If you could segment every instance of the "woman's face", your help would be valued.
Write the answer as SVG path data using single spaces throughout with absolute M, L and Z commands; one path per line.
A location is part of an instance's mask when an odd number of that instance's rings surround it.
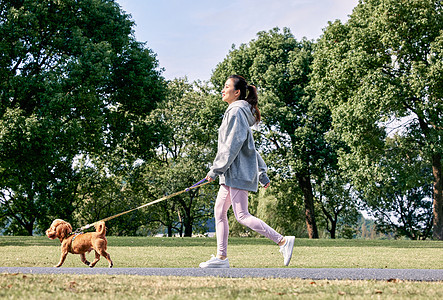
M 239 98 L 240 94 L 240 90 L 235 90 L 234 87 L 234 80 L 231 78 L 229 78 L 225 83 L 225 85 L 222 91 L 222 100 L 230 104 L 237 100 Z

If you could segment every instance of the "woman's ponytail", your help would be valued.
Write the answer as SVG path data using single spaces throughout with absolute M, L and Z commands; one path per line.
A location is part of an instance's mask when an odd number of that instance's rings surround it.
M 251 105 L 251 110 L 255 117 L 257 123 L 261 121 L 261 116 L 260 112 L 258 108 L 258 99 L 256 87 L 252 85 L 247 85 L 247 92 L 248 90 L 247 96 L 245 100 Z
M 247 83 L 244 77 L 237 75 L 231 75 L 229 78 L 234 80 L 234 89 L 236 90 L 240 90 L 240 95 L 239 99 L 243 99 L 248 102 L 251 106 L 251 111 L 255 117 L 257 123 L 261 121 L 261 116 L 260 112 L 258 108 L 258 99 L 256 87 L 252 85 L 247 85 Z

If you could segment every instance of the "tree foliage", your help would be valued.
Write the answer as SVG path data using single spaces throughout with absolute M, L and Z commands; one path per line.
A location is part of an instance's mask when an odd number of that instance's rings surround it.
M 315 182 L 313 186 L 316 196 L 316 200 L 326 224 L 325 228 L 329 233 L 331 238 L 334 239 L 337 237 L 337 231 L 345 225 L 351 226 L 356 224 L 359 213 L 358 214 L 359 205 L 353 191 L 352 186 L 347 178 L 340 170 L 336 169 L 334 170 L 330 169 L 326 176 Z
M 42 231 L 47 225 L 50 217 L 57 215 L 69 217 L 73 211 L 79 177 L 72 167 L 77 155 L 99 156 L 114 151 L 118 146 L 130 153 L 144 158 L 151 155 L 156 140 L 155 131 L 149 129 L 143 119 L 163 96 L 163 85 L 155 55 L 142 44 L 135 41 L 132 35 L 132 22 L 113 0 L 58 1 L 52 0 L 33 1 L 29 0 L 6 1 L 0 0 L 0 7 L 0 165 L 1 217 L 7 218 L 6 223 L 18 223 L 31 235 L 36 223 Z M 59 201 L 66 203 L 59 207 Z
M 381 182 L 385 180 L 386 173 L 381 172 L 380 159 L 385 155 L 387 144 L 388 125 L 397 123 L 402 130 L 399 134 L 406 139 L 412 152 L 419 152 L 418 156 L 432 166 L 434 178 L 434 236 L 439 239 L 443 239 L 443 207 L 441 170 L 442 150 L 441 138 L 443 131 L 442 114 L 443 110 L 442 93 L 443 86 L 442 65 L 443 14 L 441 1 L 433 0 L 366 0 L 359 3 L 345 25 L 338 21 L 329 24 L 316 48 L 313 70 L 313 82 L 318 98 L 326 102 L 332 111 L 333 129 L 329 136 L 339 137 L 348 146 L 340 157 L 340 163 L 352 176 L 352 181 L 357 190 L 362 190 L 372 181 Z
M 3 234 L 24 234 L 41 233 L 55 217 L 66 219 L 75 226 L 93 222 L 186 188 L 204 177 L 216 153 L 218 128 L 226 107 L 217 94 L 230 74 L 239 74 L 258 87 L 262 122 L 254 133 L 256 144 L 268 163 L 273 186 L 250 196 L 250 211 L 281 232 L 300 236 L 319 237 L 318 228 L 327 230 L 332 237 L 376 236 L 375 228 L 393 236 L 423 239 L 433 234 L 436 239 L 443 239 L 442 163 L 443 25 L 442 2 L 437 0 L 361 0 L 346 23 L 330 22 L 318 42 L 295 39 L 288 29 L 258 32 L 256 39 L 231 49 L 225 59 L 216 66 L 210 83 L 188 83 L 186 79 L 164 80 L 154 53 L 133 37 L 133 23 L 113 0 L 0 0 L 0 225 Z M 178 233 L 183 236 L 204 232 L 211 217 L 217 186 L 211 184 L 108 222 L 109 233 L 116 235 L 143 235 L 166 231 L 169 236 Z M 363 208 L 376 218 L 369 226 L 356 211 Z M 235 221 L 231 233 L 242 235 L 251 233 Z M 362 223 L 358 233 L 351 227 L 358 222 Z
M 387 149 L 385 155 L 378 161 L 380 180 L 375 180 L 369 183 L 364 189 L 360 189 L 362 197 L 369 208 L 369 210 L 376 219 L 378 231 L 385 233 L 391 233 L 396 236 L 405 236 L 411 239 L 425 239 L 430 236 L 432 225 L 432 175 L 430 163 L 422 159 L 420 155 L 420 151 L 411 151 L 413 149 L 406 138 L 397 135 L 391 138 L 387 138 L 386 143 Z
M 178 79 L 168 82 L 168 88 L 167 99 L 155 110 L 150 114 L 149 121 L 155 124 L 160 123 L 163 129 L 163 139 L 156 151 L 156 155 L 150 160 L 144 162 L 140 167 L 144 171 L 144 175 L 155 193 L 160 197 L 185 189 L 206 176 L 209 162 L 214 159 L 216 151 L 216 129 L 222 114 L 222 102 L 207 92 L 208 87 L 189 84 L 186 79 Z M 189 191 L 161 203 L 150 211 L 154 214 L 153 219 L 166 228 L 168 236 L 172 236 L 173 232 L 177 232 L 182 236 L 191 236 L 193 232 L 204 232 L 208 219 L 212 218 L 213 204 L 216 193 L 216 186 L 212 185 Z

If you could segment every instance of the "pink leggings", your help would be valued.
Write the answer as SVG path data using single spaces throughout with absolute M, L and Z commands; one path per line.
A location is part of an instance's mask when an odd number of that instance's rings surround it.
M 239 223 L 250 228 L 255 231 L 277 243 L 278 243 L 283 239 L 282 235 L 278 233 L 263 221 L 251 215 L 248 210 L 248 191 L 234 188 L 221 184 L 217 197 L 214 209 L 217 243 L 217 255 L 227 256 L 227 251 L 229 228 L 227 214 L 228 208 L 232 205 L 235 217 Z

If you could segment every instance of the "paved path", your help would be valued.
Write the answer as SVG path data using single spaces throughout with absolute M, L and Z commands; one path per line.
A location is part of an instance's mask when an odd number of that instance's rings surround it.
M 443 269 L 375 269 L 341 268 L 334 269 L 324 268 L 241 268 L 219 269 L 179 268 L 94 268 L 64 268 L 36 267 L 0 267 L 0 273 L 49 274 L 83 274 L 94 275 L 98 274 L 117 275 L 163 276 L 181 276 L 204 277 L 216 277 L 239 278 L 249 277 L 268 278 L 295 278 L 317 280 L 325 279 L 332 280 L 386 280 L 395 279 L 417 281 L 443 281 Z

